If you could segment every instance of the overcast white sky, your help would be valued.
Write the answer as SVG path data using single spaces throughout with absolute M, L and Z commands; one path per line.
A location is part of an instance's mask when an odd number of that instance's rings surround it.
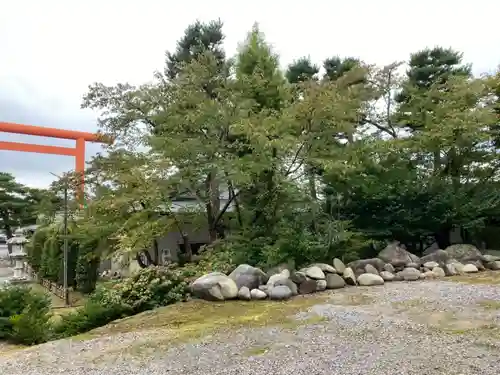
M 0 121 L 17 122 L 87 131 L 97 130 L 94 112 L 80 110 L 81 99 L 89 83 L 100 81 L 106 84 L 121 82 L 140 83 L 151 79 L 153 71 L 163 68 L 165 50 L 174 50 L 176 42 L 190 23 L 198 19 L 207 21 L 218 18 L 223 19 L 227 53 L 232 55 L 254 22 L 258 22 L 267 39 L 280 54 L 283 66 L 306 54 L 318 63 L 330 56 L 355 56 L 372 63 L 384 64 L 399 60 L 406 60 L 411 52 L 437 45 L 454 48 L 464 52 L 466 62 L 473 62 L 476 73 L 494 70 L 500 62 L 500 35 L 497 30 L 500 4 L 497 0 L 422 0 L 417 2 L 396 0 L 353 0 L 348 2 L 331 0 L 289 1 L 267 0 L 242 1 L 216 0 L 164 1 L 158 0 L 89 0 L 83 1 L 43 0 L 2 0 L 0 6 Z M 23 183 L 40 187 L 47 186 L 53 178 L 49 172 L 60 173 L 74 168 L 74 161 L 68 157 L 0 151 L 0 170 L 12 173 Z M 0 139 L 56 145 L 69 145 L 73 142 L 0 133 Z M 98 145 L 88 145 L 87 159 L 100 149 Z

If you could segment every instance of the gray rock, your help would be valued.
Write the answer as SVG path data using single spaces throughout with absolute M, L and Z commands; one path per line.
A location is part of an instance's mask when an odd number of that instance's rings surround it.
M 357 285 L 356 278 L 356 277 L 352 268 L 348 267 L 346 267 L 345 271 L 344 269 L 343 277 L 347 284 L 350 285 Z
M 439 264 L 437 265 L 443 265 L 450 262 L 451 258 L 449 254 L 445 251 L 440 249 L 437 249 L 431 253 L 420 258 L 421 263 L 424 264 L 428 262 L 435 262 Z
M 333 261 L 333 266 L 339 275 L 342 275 L 346 267 L 344 263 L 340 259 L 336 258 L 334 258 Z
M 389 263 L 395 266 L 407 265 L 410 263 L 419 263 L 419 258 L 413 254 L 404 249 L 396 243 L 392 243 L 387 246 L 378 254 L 378 258 L 384 261 L 384 263 Z
M 294 268 L 294 263 L 295 262 L 291 261 L 287 263 L 283 263 L 277 266 L 272 268 L 267 271 L 267 275 L 270 277 L 273 275 L 278 274 L 282 274 L 285 270 L 285 274 L 287 271 L 290 275 L 291 269 L 292 271 L 295 267 Z
M 298 293 L 298 289 L 297 284 L 296 284 L 290 279 L 286 279 L 284 280 L 279 280 L 275 285 L 275 286 L 279 286 L 284 285 L 288 287 L 292 291 L 292 295 L 296 296 Z
M 474 246 L 469 244 L 455 244 L 448 247 L 444 250 L 450 257 L 455 259 L 461 262 L 483 260 L 483 256 L 480 250 Z
M 244 286 L 240 288 L 238 292 L 238 298 L 241 300 L 251 300 L 251 293 L 249 288 L 245 286 Z
M 487 262 L 484 264 L 486 269 L 493 270 L 500 270 L 500 261 L 489 261 L 491 262 Z
M 403 281 L 404 279 L 402 275 L 401 275 L 399 271 L 398 273 L 394 275 L 394 277 L 393 281 Z
M 500 261 L 500 256 L 493 255 L 489 254 L 484 254 L 483 257 L 483 261 L 486 262 L 491 262 Z
M 271 289 L 269 293 L 269 298 L 272 300 L 285 300 L 291 298 L 293 294 L 289 287 L 285 285 L 279 285 L 281 286 L 276 286 Z
M 408 281 L 415 281 L 419 279 L 421 274 L 422 273 L 418 270 L 414 268 L 406 268 L 402 271 L 400 271 L 399 275 L 403 277 L 403 280 Z
M 376 274 L 374 275 L 379 275 L 379 273 L 377 269 L 373 266 L 371 264 L 367 264 L 364 269 L 365 273 Z
M 195 280 L 191 285 L 191 290 L 194 296 L 203 299 L 211 301 L 222 301 L 236 298 L 238 294 L 238 289 L 236 283 L 232 279 L 227 276 L 217 272 L 218 273 L 211 273 L 203 276 Z
M 475 265 L 478 269 L 480 271 L 484 271 L 486 269 L 481 260 L 477 260 L 475 261 L 471 261 L 470 263 Z
M 384 280 L 381 276 L 369 273 L 365 273 L 365 274 L 360 275 L 357 279 L 358 284 L 362 286 L 369 286 L 382 285 L 384 284 Z
M 290 279 L 295 283 L 299 285 L 307 279 L 307 278 L 304 272 L 298 271 L 292 272 Z
M 395 275 L 392 273 L 388 271 L 382 271 L 381 270 L 380 275 L 384 281 L 393 281 L 395 279 Z
M 437 276 L 435 277 L 441 278 L 446 276 L 445 271 L 440 267 L 434 267 L 432 270 L 432 272 Z
M 384 265 L 383 270 L 389 272 L 393 274 L 396 272 L 394 266 L 392 264 L 388 263 Z
M 317 287 L 316 280 L 310 279 L 306 279 L 305 281 L 301 283 L 298 287 L 298 290 L 299 294 L 303 295 L 306 294 L 310 294 L 316 292 Z
M 432 279 L 436 278 L 436 274 L 432 271 L 428 270 L 430 271 L 427 271 L 421 274 L 424 279 Z
M 266 285 L 261 285 L 257 288 L 260 290 L 266 293 L 267 294 L 269 290 L 272 286 Z
M 476 265 L 472 264 L 469 263 L 464 266 L 462 271 L 465 273 L 477 273 L 479 271 Z
M 326 290 L 327 286 L 327 284 L 326 280 L 316 280 L 316 291 L 322 291 Z
M 378 258 L 372 258 L 368 259 L 363 259 L 354 261 L 350 263 L 346 266 L 351 268 L 354 270 L 359 269 L 364 270 L 365 266 L 368 264 L 370 264 L 375 267 L 378 271 L 382 270 L 386 262 Z
M 410 262 L 412 263 L 408 263 L 405 268 L 414 268 L 418 270 L 420 267 L 418 263 L 416 263 Z
M 267 283 L 267 284 L 269 287 L 273 287 L 279 282 L 286 280 L 290 277 L 290 272 L 286 269 L 281 272 L 282 273 L 272 275 L 269 279 Z
M 318 267 L 317 266 L 313 266 L 305 269 L 304 271 L 307 277 L 317 280 L 323 280 L 325 279 L 325 275 L 323 271 Z
M 326 274 L 326 279 L 327 289 L 337 289 L 345 287 L 346 283 L 344 279 L 340 276 L 337 274 Z
M 458 274 L 457 270 L 456 269 L 454 264 L 452 263 L 447 263 L 449 264 L 444 264 L 443 269 L 445 273 L 446 276 L 454 276 Z
M 449 264 L 451 264 L 453 265 L 458 274 L 460 274 L 464 273 L 464 265 L 462 263 L 455 260 L 454 261 Z
M 258 268 L 251 266 L 247 264 L 241 264 L 227 276 L 234 280 L 236 284 L 239 289 L 244 286 L 250 289 L 254 289 L 261 285 L 266 284 L 268 280 L 268 276 L 264 272 Z
M 423 265 L 423 267 L 428 268 L 426 269 L 431 270 L 436 267 L 439 267 L 439 263 L 434 261 L 428 261 L 430 262 L 425 262 Z
M 251 295 L 251 299 L 254 300 L 262 300 L 267 298 L 267 294 L 263 291 L 258 289 L 252 289 L 250 293 Z
M 319 268 L 325 273 L 337 273 L 336 269 L 332 266 L 328 264 L 322 263 L 316 263 L 312 265 L 309 267 L 313 267 L 314 266 Z

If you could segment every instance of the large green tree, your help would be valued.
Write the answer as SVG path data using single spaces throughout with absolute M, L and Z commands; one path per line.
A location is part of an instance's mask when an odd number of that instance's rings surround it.
M 43 192 L 39 190 L 29 188 L 17 182 L 13 176 L 7 173 L 0 172 L 0 227 L 5 233 L 8 238 L 11 238 L 15 229 L 20 226 L 31 225 L 36 223 L 37 217 L 37 207 L 43 197 Z

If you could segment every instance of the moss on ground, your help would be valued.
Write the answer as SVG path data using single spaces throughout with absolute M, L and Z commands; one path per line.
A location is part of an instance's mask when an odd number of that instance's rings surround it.
M 479 305 L 485 309 L 490 310 L 500 310 L 500 301 L 498 300 L 484 300 L 479 302 Z
M 470 284 L 479 284 L 496 285 L 500 285 L 500 272 L 496 271 L 486 271 L 473 274 L 468 274 L 453 276 L 446 278 L 446 281 L 452 281 L 465 283 Z

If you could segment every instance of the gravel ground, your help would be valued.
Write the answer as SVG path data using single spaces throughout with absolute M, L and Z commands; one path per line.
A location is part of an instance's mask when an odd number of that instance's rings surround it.
M 63 340 L 49 343 L 23 351 L 0 356 L 0 374 L 19 375 L 49 375 L 53 374 L 96 375 L 180 374 L 203 375 L 210 374 L 265 375 L 368 374 L 372 375 L 433 374 L 500 375 L 500 286 L 471 285 L 440 281 L 423 281 L 410 283 L 389 283 L 381 287 L 351 288 L 330 292 L 329 303 L 315 306 L 295 317 L 304 324 L 291 327 L 249 329 L 207 337 L 201 342 L 181 345 L 167 350 L 145 350 L 147 343 L 161 336 L 161 332 L 136 332 L 82 341 Z

